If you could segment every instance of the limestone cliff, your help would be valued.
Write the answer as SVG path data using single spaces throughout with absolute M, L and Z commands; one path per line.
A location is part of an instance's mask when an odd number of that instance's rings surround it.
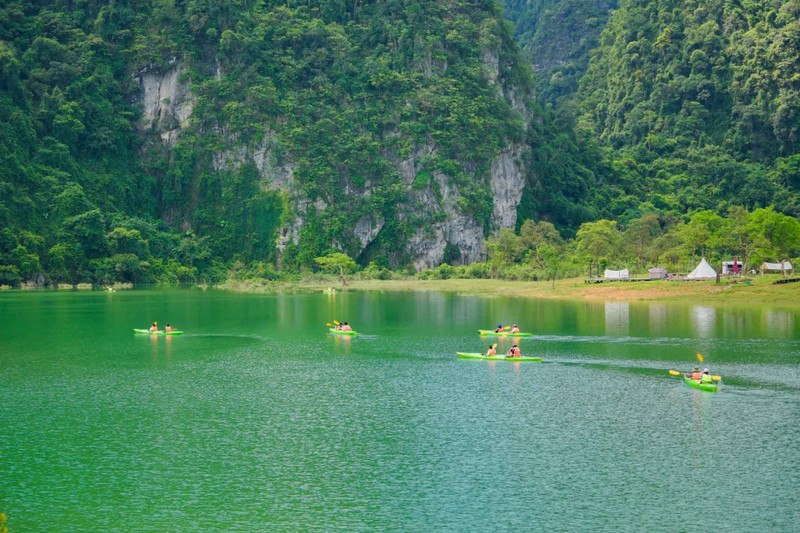
M 402 158 L 387 152 L 387 157 L 395 165 L 406 191 L 404 199 L 396 208 L 397 222 L 410 222 L 414 230 L 401 248 L 417 270 L 434 267 L 442 263 L 448 246 L 458 252 L 451 262 L 465 264 L 486 259 L 486 228 L 491 236 L 503 228 L 514 227 L 517 220 L 517 211 L 525 181 L 521 155 L 527 148 L 520 144 L 510 145 L 492 161 L 488 177 L 474 177 L 486 180 L 492 195 L 492 215 L 489 229 L 472 215 L 464 214 L 458 205 L 463 191 L 442 172 L 433 172 L 429 185 L 421 189 L 413 187 L 425 160 L 436 154 L 435 144 L 429 142 L 416 146 L 408 157 Z M 258 169 L 262 188 L 278 190 L 288 195 L 291 214 L 278 232 L 275 245 L 280 255 L 289 244 L 297 244 L 306 219 L 311 214 L 325 218 L 329 206 L 323 198 L 305 196 L 295 179 L 295 169 L 290 157 L 275 158 L 276 133 L 270 130 L 258 144 L 242 142 L 236 133 L 223 124 L 219 127 L 225 146 L 212 154 L 209 166 L 216 173 L 235 172 L 249 164 Z M 166 149 L 176 144 L 182 131 L 189 126 L 195 99 L 186 77 L 182 75 L 187 68 L 177 61 L 164 70 L 146 69 L 138 74 L 140 91 L 138 97 L 141 107 L 140 130 L 144 133 L 156 133 Z M 359 249 L 354 251 L 356 258 L 369 247 L 379 235 L 386 222 L 379 213 L 370 213 L 355 220 L 351 230 Z M 486 63 L 490 83 L 496 83 L 498 65 L 491 54 L 486 54 Z M 371 195 L 370 182 L 361 187 L 349 184 L 346 192 L 354 197 Z M 498 96 L 508 98 L 513 107 L 528 115 L 523 99 L 505 95 L 498 85 Z

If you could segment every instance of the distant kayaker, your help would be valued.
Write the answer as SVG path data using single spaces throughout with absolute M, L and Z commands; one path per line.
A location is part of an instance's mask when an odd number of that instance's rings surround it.
M 150 332 L 156 332 L 158 331 L 157 322 L 153 322 L 149 329 Z
M 702 375 L 700 371 L 699 367 L 694 367 L 691 373 L 687 373 L 686 376 L 693 380 L 700 380 Z
M 705 368 L 700 378 L 700 382 L 703 383 L 712 383 L 712 378 L 710 374 L 709 373 L 709 369 Z
M 497 328 L 493 331 L 496 333 L 501 333 L 503 330 L 503 326 L 500 324 L 498 324 Z
M 486 356 L 495 356 L 496 354 L 496 350 L 495 345 L 490 345 L 486 353 Z
M 171 332 L 172 330 L 172 328 L 170 324 L 168 322 L 165 327 L 165 332 Z
M 521 357 L 521 351 L 516 343 L 509 350 L 507 354 L 506 353 L 506 357 Z
M 352 331 L 351 325 L 350 327 L 348 323 L 349 322 L 344 322 L 341 328 L 344 331 Z
M 516 333 L 520 333 L 520 330 L 517 324 L 513 324 L 511 329 L 510 332 L 510 333 L 514 334 Z

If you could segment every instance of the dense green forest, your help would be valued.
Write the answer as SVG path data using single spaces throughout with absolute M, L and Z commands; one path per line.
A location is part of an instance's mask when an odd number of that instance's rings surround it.
M 800 132 L 800 4 L 796 1 L 746 2 L 719 0 L 676 2 L 549 0 L 504 3 L 505 12 L 492 0 L 454 0 L 449 2 L 297 0 L 293 2 L 236 0 L 6 0 L 0 8 L 0 284 L 217 282 L 229 278 L 272 279 L 325 268 L 317 258 L 341 251 L 367 276 L 384 277 L 393 269 L 447 277 L 455 264 L 462 275 L 539 279 L 581 274 L 589 264 L 639 267 L 662 263 L 680 271 L 700 256 L 782 260 L 799 254 L 794 224 L 800 212 L 798 136 Z M 519 198 L 501 199 L 505 179 L 514 181 Z M 608 245 L 587 244 L 599 231 Z
M 597 46 L 600 33 L 605 27 L 612 9 L 617 8 L 617 0 L 503 0 L 506 16 L 515 23 L 515 37 L 527 59 L 533 65 L 536 77 L 536 86 L 540 101 L 552 105 L 564 105 L 564 99 L 577 91 L 580 80 L 587 70 L 591 51 Z

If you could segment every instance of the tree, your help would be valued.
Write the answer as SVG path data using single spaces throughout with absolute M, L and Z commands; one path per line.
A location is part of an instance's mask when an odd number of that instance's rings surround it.
M 783 262 L 800 249 L 800 222 L 794 218 L 774 211 L 773 207 L 756 209 L 747 219 L 747 230 L 756 244 L 764 260 L 773 257 Z
M 615 221 L 603 219 L 596 222 L 587 222 L 582 224 L 576 235 L 576 243 L 578 251 L 587 255 L 591 258 L 590 269 L 592 264 L 599 265 L 599 258 L 615 253 L 619 247 L 621 236 Z
M 545 243 L 538 247 L 538 253 L 541 259 L 541 262 L 545 272 L 546 278 L 552 280 L 552 289 L 555 285 L 555 281 L 563 266 L 563 263 L 561 251 L 556 246 Z
M 647 261 L 650 250 L 654 241 L 659 235 L 661 231 L 658 215 L 650 213 L 630 221 L 624 233 L 624 244 L 631 252 L 637 260 L 640 267 L 644 267 Z
M 314 260 L 320 267 L 323 271 L 338 272 L 342 285 L 346 286 L 347 282 L 346 275 L 356 270 L 357 266 L 356 262 L 347 255 L 340 252 L 333 252 L 324 256 L 315 258 Z
M 523 250 L 523 245 L 520 239 L 511 228 L 502 228 L 496 238 L 490 239 L 487 243 L 489 254 L 488 253 L 492 279 L 496 277 L 502 267 L 510 265 L 518 259 Z

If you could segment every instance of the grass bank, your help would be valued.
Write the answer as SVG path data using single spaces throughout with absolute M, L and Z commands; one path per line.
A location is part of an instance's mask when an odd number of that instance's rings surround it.
M 558 280 L 553 287 L 552 282 L 535 282 L 474 279 L 420 280 L 415 279 L 381 280 L 350 280 L 347 287 L 343 287 L 335 278 L 320 278 L 296 282 L 224 284 L 221 289 L 249 292 L 295 292 L 320 291 L 332 286 L 340 290 L 401 291 L 440 291 L 489 296 L 510 296 L 549 299 L 561 299 L 607 301 L 679 301 L 711 303 L 771 303 L 783 305 L 800 305 L 800 282 L 774 285 L 773 281 L 783 279 L 779 276 L 759 276 L 751 278 L 749 285 L 743 282 L 735 283 L 725 280 L 718 284 L 713 281 L 686 281 L 608 282 L 587 285 L 582 278 Z

